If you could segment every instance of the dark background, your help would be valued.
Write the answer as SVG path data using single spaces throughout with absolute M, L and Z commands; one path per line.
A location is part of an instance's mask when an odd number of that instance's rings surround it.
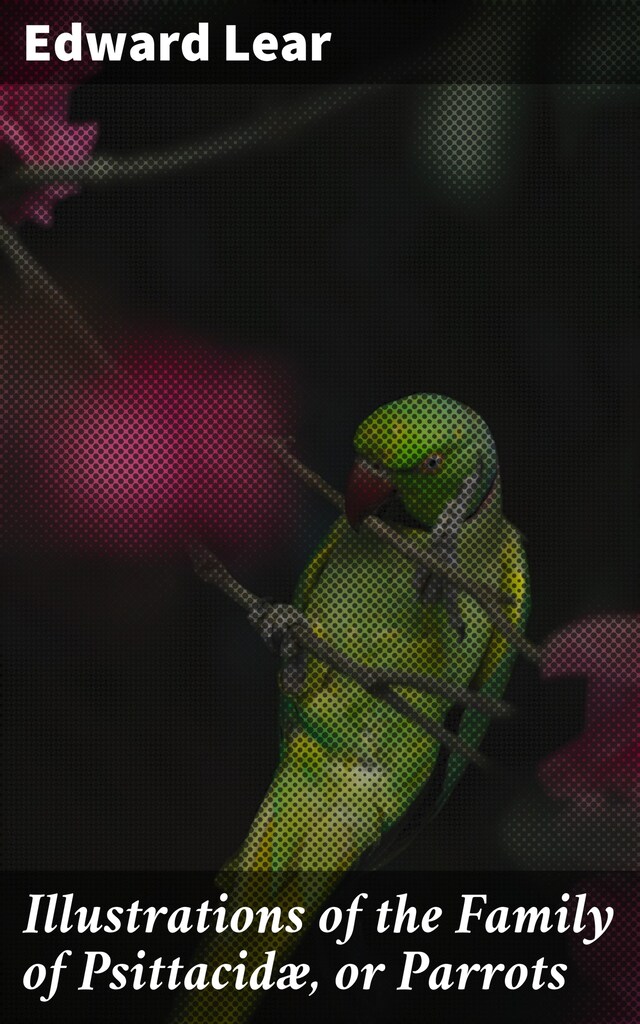
M 510 158 L 475 188 L 447 190 L 420 158 L 419 115 L 433 88 L 405 85 L 358 102 L 291 139 L 180 177 L 91 192 L 58 205 L 54 229 L 23 228 L 22 239 L 71 295 L 81 295 L 96 321 L 108 316 L 133 327 L 151 322 L 253 352 L 259 348 L 285 361 L 296 387 L 298 451 L 339 488 L 350 464 L 352 435 L 361 418 L 382 403 L 416 391 L 443 392 L 471 405 L 490 423 L 500 452 L 506 514 L 526 535 L 533 587 L 533 612 L 528 631 L 535 641 L 585 612 L 638 609 L 638 524 L 638 165 L 640 138 L 636 95 L 618 91 L 577 106 L 563 87 L 527 86 L 504 148 Z M 147 562 L 8 552 L 5 616 L 6 867 L 216 869 L 241 841 L 272 774 L 277 750 L 275 663 L 236 607 L 196 579 L 186 559 Z M 471 768 L 446 809 L 396 862 L 396 866 L 500 868 L 512 863 L 499 838 L 500 823 L 517 794 L 533 783 L 536 762 L 581 729 L 584 687 L 579 681 L 545 683 L 520 659 L 508 691 L 519 712 L 514 722 L 492 726 L 485 748 L 496 768 L 491 777 Z M 278 86 L 115 86 L 107 69 L 75 93 L 73 116 L 100 122 L 100 150 L 125 152 L 194 137 L 252 115 L 296 93 Z M 244 581 L 261 593 L 284 600 L 333 516 L 321 497 L 303 495 L 298 528 L 282 547 L 240 566 Z
M 534 608 L 527 632 L 535 642 L 587 612 L 638 611 L 640 595 L 638 340 L 640 98 L 630 72 L 627 25 L 634 5 L 583 5 L 532 5 L 500 4 L 432 4 L 435 29 L 420 40 L 407 21 L 381 46 L 372 20 L 345 78 L 408 83 L 383 89 L 293 134 L 187 174 L 91 191 L 57 205 L 54 228 L 21 227 L 20 239 L 86 315 L 109 349 L 123 333 L 205 343 L 269 357 L 287 371 L 294 393 L 298 453 L 339 488 L 345 484 L 356 424 L 377 405 L 420 390 L 446 393 L 476 408 L 492 427 L 500 456 L 506 514 L 527 537 Z M 75 891 L 83 904 L 192 903 L 212 895 L 214 873 L 242 841 L 274 770 L 278 743 L 276 663 L 235 605 L 197 579 L 186 556 L 84 556 L 29 538 L 29 491 L 19 492 L 32 455 L 9 431 L 11 509 L 3 552 L 4 800 L 3 860 L 10 955 L 5 993 L 11 1020 L 33 1020 L 35 999 L 16 984 L 26 965 L 59 952 L 59 937 L 21 937 L 28 892 Z M 307 957 L 322 974 L 324 998 L 304 1013 L 387 1020 L 390 1005 L 418 1018 L 433 1007 L 443 1021 L 481 1012 L 496 1019 L 582 1020 L 577 991 L 588 1001 L 623 982 L 636 941 L 632 891 L 624 878 L 586 876 L 585 869 L 625 864 L 633 844 L 587 814 L 573 828 L 535 780 L 538 762 L 583 729 L 585 680 L 542 682 L 536 669 L 520 658 L 508 688 L 516 717 L 491 727 L 484 746 L 493 770 L 469 769 L 446 808 L 388 865 L 412 874 L 349 874 L 335 900 L 347 904 L 349 886 L 384 897 L 411 887 L 423 904 L 456 902 L 461 891 L 491 892 L 491 903 L 556 905 L 564 886 L 616 904 L 616 926 L 592 963 L 562 939 L 440 941 L 433 960 L 571 961 L 570 985 L 560 994 L 433 997 L 427 1005 L 419 989 L 401 1005 L 392 992 L 366 1003 L 331 989 L 337 947 L 307 940 Z M 263 68 L 262 84 L 232 84 L 219 68 L 187 86 L 172 68 L 152 69 L 166 84 L 112 65 L 75 90 L 71 115 L 100 124 L 98 154 L 153 150 L 236 126 L 317 89 L 309 72 L 282 85 Z M 228 556 L 236 575 L 262 595 L 288 601 L 300 571 L 332 522 L 332 511 L 317 495 L 299 494 L 296 525 L 277 544 Z M 42 407 L 59 399 L 53 365 L 67 362 L 74 387 L 82 388 L 82 370 L 55 317 L 39 322 L 37 309 L 15 332 L 17 405 L 23 388 Z M 37 1020 L 164 1019 L 170 1009 L 165 993 L 85 1002 L 70 988 L 34 1015 Z M 590 81 L 592 85 L 507 85 L 464 91 L 455 86 L 418 84 L 423 68 L 412 56 L 453 40 L 460 81 Z M 298 1019 L 300 1002 L 266 1000 L 258 1019 Z M 388 955 L 364 934 L 351 951 L 355 961 Z M 11 320 L 16 282 L 2 265 L 2 305 Z M 229 8 L 251 22 L 260 5 L 236 3 L 215 14 L 224 22 Z M 113 954 L 132 961 L 137 937 L 126 937 Z M 577 868 L 573 876 L 509 869 L 546 867 Z M 403 73 L 384 75 L 379 64 L 392 56 Z M 147 25 L 150 4 L 126 6 Z M 145 945 L 167 954 L 160 932 Z M 173 20 L 173 8 L 161 4 L 156 18 Z

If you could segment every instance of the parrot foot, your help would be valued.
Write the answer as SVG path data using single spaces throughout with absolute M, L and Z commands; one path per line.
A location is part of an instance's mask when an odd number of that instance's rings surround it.
M 304 685 L 306 668 L 305 651 L 295 632 L 296 627 L 307 627 L 307 622 L 303 614 L 291 604 L 263 602 L 248 614 L 249 623 L 255 627 L 270 650 L 282 659 L 282 686 L 285 691 L 292 694 L 299 693 Z

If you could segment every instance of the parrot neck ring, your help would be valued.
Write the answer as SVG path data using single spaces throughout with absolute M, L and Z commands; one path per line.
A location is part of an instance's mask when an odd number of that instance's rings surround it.
M 490 480 L 484 494 L 476 506 L 465 516 L 465 520 L 469 520 L 473 518 L 489 505 L 496 492 L 498 483 L 498 471 L 496 471 Z

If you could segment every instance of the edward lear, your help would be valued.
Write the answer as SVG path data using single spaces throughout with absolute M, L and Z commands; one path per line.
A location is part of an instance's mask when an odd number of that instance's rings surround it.
M 175 56 L 191 62 L 205 62 L 209 60 L 209 23 L 200 21 L 197 30 L 182 35 L 178 32 L 161 32 L 156 39 L 150 32 L 106 32 L 102 33 L 84 32 L 81 22 L 73 22 L 69 30 L 50 37 L 50 26 L 46 24 L 26 24 L 25 43 L 25 59 L 30 62 L 48 62 L 53 55 L 60 62 L 78 62 L 86 52 L 93 61 L 121 61 L 125 56 L 135 62 L 171 61 Z M 286 32 L 280 38 L 272 32 L 264 31 L 244 40 L 238 40 L 237 25 L 225 25 L 225 62 L 243 62 L 254 60 L 269 62 L 279 59 L 288 62 L 322 61 L 324 54 L 322 48 L 331 41 L 332 32 L 313 32 L 308 35 L 296 31 Z

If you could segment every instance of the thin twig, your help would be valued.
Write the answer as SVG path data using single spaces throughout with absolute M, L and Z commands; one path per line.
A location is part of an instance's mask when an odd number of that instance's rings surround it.
M 300 612 L 294 623 L 289 626 L 300 645 L 342 674 L 352 679 L 365 690 L 376 695 L 437 740 L 477 764 L 484 764 L 485 760 L 475 749 L 415 708 L 391 688 L 398 687 L 427 691 L 493 716 L 504 716 L 512 712 L 508 704 L 491 696 L 463 689 L 445 681 L 385 669 L 379 670 L 358 663 L 317 636 Z M 202 579 L 217 586 L 235 602 L 249 612 L 258 612 L 265 607 L 265 602 L 246 588 L 233 577 L 215 555 L 200 544 L 192 545 L 191 554 L 195 569 Z
M 110 368 L 112 364 L 110 358 L 96 339 L 91 329 L 73 304 L 23 244 L 17 232 L 12 229 L 0 215 L 0 247 L 12 263 L 28 298 L 34 293 L 54 305 L 65 319 L 69 332 L 73 331 L 84 349 L 88 351 L 101 367 Z
M 433 677 L 399 672 L 389 669 L 378 670 L 361 664 L 338 650 L 316 634 L 301 612 L 293 628 L 303 646 L 345 675 L 358 676 L 361 683 L 369 690 L 383 690 L 391 686 L 397 686 L 431 692 L 494 716 L 507 716 L 512 712 L 509 704 L 497 698 L 472 691 Z M 250 613 L 264 609 L 265 602 L 242 585 L 209 550 L 199 545 L 193 545 L 191 551 L 196 570 L 202 578 L 214 583 L 237 603 Z
M 229 157 L 254 150 L 266 143 L 277 143 L 294 135 L 297 131 L 317 122 L 361 99 L 395 88 L 387 83 L 356 83 L 327 87 L 267 112 L 262 111 L 239 125 L 194 142 L 125 157 L 105 156 L 94 157 L 80 164 L 21 165 L 6 181 L 7 188 L 26 187 L 44 183 L 70 182 L 85 187 L 99 187 L 196 169 L 216 159 Z
M 433 553 L 418 547 L 408 535 L 401 533 L 374 515 L 368 515 L 363 522 L 364 526 L 411 561 L 449 579 L 460 589 L 476 599 L 494 625 L 512 646 L 531 661 L 539 665 L 541 654 L 539 649 L 515 627 L 505 614 L 502 607 L 505 595 L 470 579 L 459 569 L 443 561 Z M 280 460 L 309 486 L 319 492 L 344 514 L 344 501 L 342 495 L 314 471 L 305 466 L 290 450 L 284 440 L 276 438 L 267 438 L 266 444 Z

